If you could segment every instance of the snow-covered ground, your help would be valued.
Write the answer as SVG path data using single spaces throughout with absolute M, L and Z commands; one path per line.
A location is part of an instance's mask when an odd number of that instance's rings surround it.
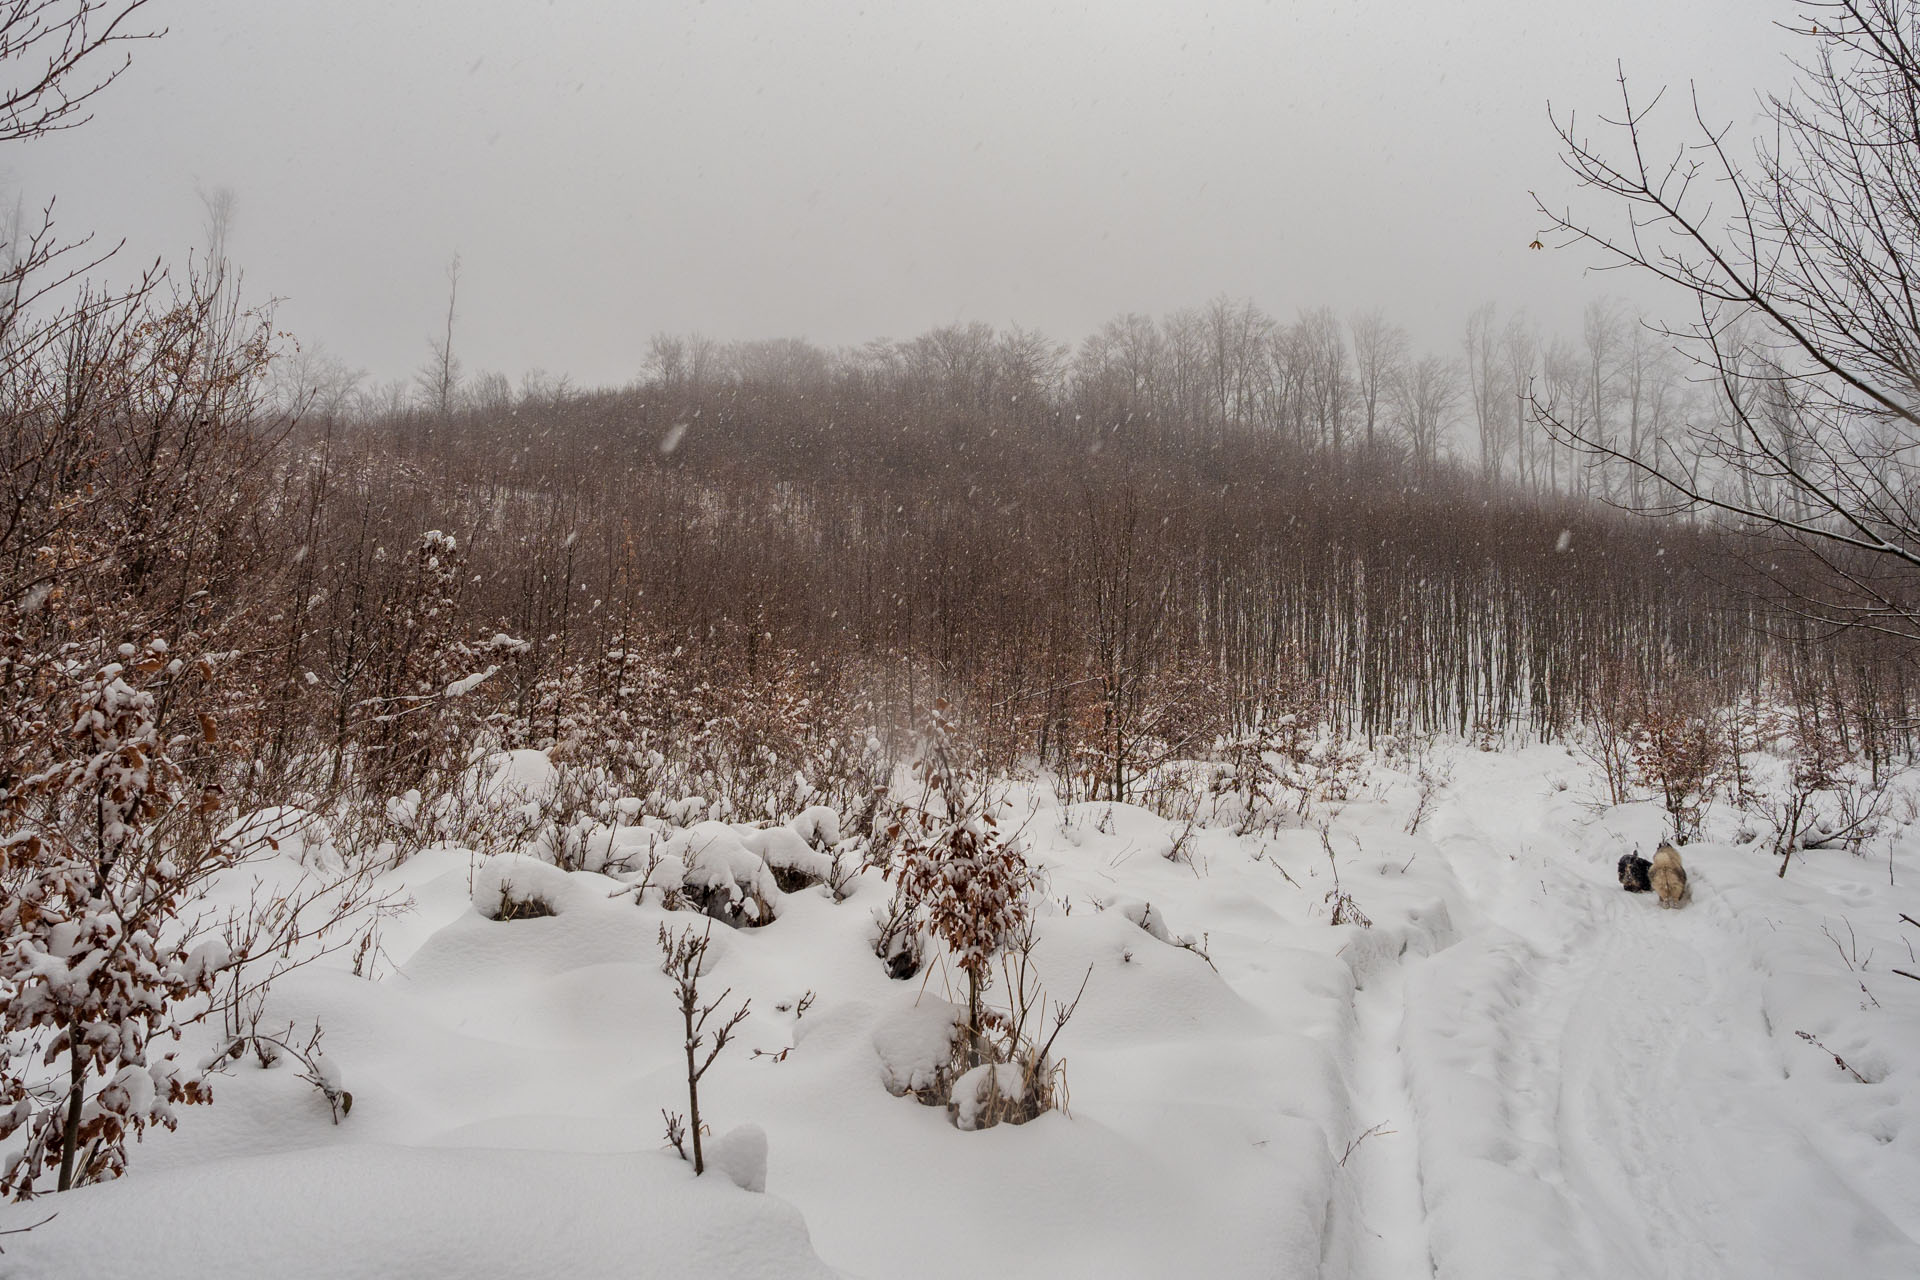
M 758 1125 L 769 1144 L 764 1194 L 716 1172 L 700 1179 L 663 1144 L 661 1109 L 685 1110 L 685 1058 L 655 935 L 700 918 L 636 902 L 601 874 L 551 872 L 552 917 L 496 920 L 500 867 L 453 848 L 419 853 L 389 877 L 415 910 L 384 925 L 377 979 L 353 977 L 344 957 L 282 978 L 270 1017 L 325 1028 L 325 1049 L 355 1103 L 341 1124 L 293 1064 L 236 1063 L 174 1133 L 148 1138 L 121 1182 L 0 1209 L 0 1230 L 54 1220 L 1 1241 L 0 1276 L 49 1277 L 902 1276 L 1757 1277 L 1920 1276 L 1920 985 L 1899 910 L 1920 916 L 1920 828 L 1865 857 L 1813 850 L 1780 878 L 1761 848 L 1703 841 L 1685 849 L 1695 899 L 1680 912 L 1618 889 L 1615 858 L 1657 842 L 1661 813 L 1650 804 L 1600 809 L 1588 767 L 1558 747 L 1491 755 L 1455 745 L 1452 781 L 1416 836 L 1405 834 L 1416 786 L 1383 765 L 1328 829 L 1196 830 L 1169 861 L 1182 827 L 1128 805 L 1060 805 L 1040 786 L 1012 790 L 1013 820 L 1046 876 L 1034 958 L 1051 998 L 1085 997 L 1060 1039 L 1070 1111 L 971 1133 L 884 1085 L 917 1033 L 962 991 L 945 967 L 892 981 L 870 945 L 889 886 L 869 872 L 840 903 L 821 887 L 772 896 L 779 918 L 762 929 L 717 928 L 702 995 L 752 1000 L 738 1037 L 701 1085 L 712 1133 Z M 1337 882 L 1371 924 L 1331 924 Z

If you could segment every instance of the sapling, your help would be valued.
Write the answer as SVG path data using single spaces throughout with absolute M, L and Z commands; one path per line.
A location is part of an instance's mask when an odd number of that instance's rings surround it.
M 1332 905 L 1331 924 L 1338 925 L 1351 923 L 1369 929 L 1373 922 L 1361 909 L 1351 894 L 1342 887 L 1338 869 L 1338 862 L 1330 837 L 1330 822 L 1322 822 L 1317 825 L 1321 845 L 1328 859 L 1334 883 L 1325 896 L 1325 901 Z
M 936 704 L 928 733 L 913 767 L 923 786 L 918 800 L 899 804 L 888 836 L 899 843 L 900 858 L 886 873 L 895 877 L 905 897 L 923 908 L 928 928 L 945 943 L 968 980 L 968 1064 L 979 1066 L 985 1045 L 981 997 L 991 980 L 993 956 L 1028 917 L 1034 876 L 1017 841 L 1002 832 L 982 788 L 972 785 L 952 759 L 950 729 L 944 701 Z
M 1726 761 L 1727 746 L 1711 716 L 1670 698 L 1659 703 L 1650 702 L 1642 714 L 1632 749 L 1634 780 L 1657 793 L 1667 811 L 1675 843 L 1684 844 L 1698 835 L 1703 817 Z
M 208 1090 L 172 1053 L 153 1052 L 151 1041 L 179 1037 L 179 1025 L 206 1016 L 205 998 L 235 958 L 218 938 L 200 936 L 182 912 L 227 860 L 196 833 L 216 794 L 191 787 L 159 729 L 159 701 L 188 670 L 157 637 L 141 650 L 121 645 L 120 657 L 84 679 L 59 675 L 46 696 L 47 713 L 22 756 L 40 766 L 0 784 L 0 938 L 0 1039 L 48 1036 L 39 1064 L 60 1064 L 58 1077 L 38 1077 L 26 1054 L 0 1056 L 0 1141 L 24 1130 L 25 1143 L 0 1165 L 0 1195 L 30 1199 L 51 1166 L 58 1190 L 117 1177 L 126 1167 L 128 1143 L 152 1124 L 175 1126 L 174 1105 L 208 1101 Z
M 731 995 L 730 987 L 711 1003 L 702 1005 L 698 988 L 702 967 L 710 947 L 712 922 L 708 923 L 705 933 L 696 935 L 691 926 L 674 935 L 662 924 L 657 939 L 663 955 L 662 970 L 673 983 L 684 1026 L 689 1109 L 686 1131 L 690 1133 L 696 1176 L 705 1172 L 698 1090 L 698 1084 L 731 1039 L 736 1028 L 748 1016 L 750 1001 L 745 1001 L 711 1032 L 710 1044 L 706 1025 Z M 674 1117 L 668 1117 L 668 1139 L 684 1154 Z

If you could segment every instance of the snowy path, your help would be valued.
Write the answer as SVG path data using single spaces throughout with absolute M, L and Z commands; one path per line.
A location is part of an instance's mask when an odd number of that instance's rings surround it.
M 1417 1152 L 1418 1135 L 1399 1041 L 1405 1017 L 1405 975 L 1399 966 L 1383 966 L 1355 996 L 1356 1065 L 1349 1083 L 1356 1134 L 1346 1155 L 1346 1172 L 1355 1191 L 1358 1206 L 1352 1232 L 1351 1274 L 1357 1277 L 1423 1277 L 1433 1275 Z
M 1435 1272 L 1439 1277 L 1708 1277 L 1909 1276 L 1920 1274 L 1920 1248 L 1846 1178 L 1796 1124 L 1763 1005 L 1756 961 L 1732 909 L 1704 883 L 1693 908 L 1675 913 L 1617 889 L 1606 849 L 1581 851 L 1568 830 L 1487 820 L 1538 806 L 1514 805 L 1511 772 L 1498 786 L 1463 782 L 1436 814 L 1432 833 L 1461 887 L 1463 901 L 1452 906 L 1463 941 L 1407 967 L 1408 1015 L 1399 1042 L 1408 1064 Z

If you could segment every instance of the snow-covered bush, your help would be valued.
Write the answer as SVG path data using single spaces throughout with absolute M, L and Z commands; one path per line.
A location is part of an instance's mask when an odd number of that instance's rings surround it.
M 948 1108 L 954 1126 L 964 1131 L 982 1129 L 1001 1123 L 1022 1124 L 1051 1109 L 1052 1100 L 1018 1063 L 983 1063 L 965 1072 L 953 1083 Z
M 780 892 L 765 859 L 748 848 L 735 828 L 707 820 L 673 836 L 663 847 L 663 856 L 679 860 L 684 868 L 680 891 L 697 910 L 734 927 L 758 927 L 771 923 L 777 914 L 773 904 Z
M 792 827 L 781 826 L 749 831 L 740 836 L 743 846 L 762 858 L 781 892 L 792 893 L 831 881 L 834 873 L 834 860 L 830 855 L 815 848 Z
M 1773 830 L 1772 852 L 1781 858 L 1779 873 L 1783 878 L 1796 850 L 1841 846 L 1857 852 L 1864 841 L 1880 833 L 1891 798 L 1891 788 L 1865 763 L 1854 759 L 1832 723 L 1810 707 L 1796 708 L 1784 733 L 1790 746 L 1782 777 L 1771 787 L 1748 772 L 1747 803 Z
M 1726 761 L 1726 743 L 1713 715 L 1697 700 L 1671 691 L 1666 697 L 1649 700 L 1640 717 L 1631 748 L 1635 782 L 1656 792 L 1667 811 L 1670 830 L 1675 844 L 1685 844 L 1697 835 Z
M 573 893 L 567 871 L 533 857 L 509 854 L 488 858 L 475 870 L 472 897 L 475 909 L 483 918 L 507 921 L 558 915 L 564 910 Z
M 376 783 L 390 790 L 414 788 L 433 795 L 463 774 L 493 701 L 488 684 L 504 663 L 523 657 L 530 645 L 500 632 L 483 641 L 466 634 L 462 605 L 464 551 L 455 535 L 436 529 L 424 532 L 403 559 L 403 580 L 383 675 L 372 704 L 375 711 L 367 730 Z
M 49 699 L 54 717 L 40 726 L 40 768 L 9 779 L 0 797 L 7 832 L 0 842 L 0 980 L 0 1140 L 24 1132 L 25 1142 L 0 1166 L 0 1195 L 29 1198 L 41 1190 L 52 1166 L 56 1190 L 117 1177 L 126 1167 L 129 1143 L 151 1124 L 176 1125 L 175 1105 L 209 1100 L 204 1082 L 172 1053 L 155 1053 L 153 1038 L 177 1035 L 179 1023 L 205 1016 L 204 999 L 233 958 L 219 938 L 199 936 L 181 920 L 183 910 L 223 861 L 217 847 L 197 846 L 192 815 L 210 799 L 191 788 L 158 732 L 157 704 L 187 671 L 156 638 L 140 650 L 123 644 L 120 659 L 85 675 L 67 668 Z M 44 1045 L 31 1056 L 20 1051 L 35 1033 L 46 1033 Z
M 968 1024 L 970 1064 L 980 1062 L 985 1038 L 981 996 L 991 981 L 993 959 L 1003 944 L 1029 917 L 1029 896 L 1035 878 L 1018 841 L 1000 832 L 994 808 L 983 787 L 967 777 L 952 758 L 945 702 L 937 703 L 914 769 L 921 785 L 918 798 L 897 804 L 889 834 L 897 843 L 897 855 L 887 872 L 924 915 L 928 929 L 944 943 L 968 981 Z
M 487 852 L 519 848 L 540 836 L 543 814 L 556 785 L 557 771 L 543 752 L 523 750 L 498 752 L 474 745 L 460 770 L 442 769 L 401 794 L 386 798 L 384 809 L 395 862 L 431 845 L 465 847 Z
M 1291 729 L 1290 718 L 1257 716 L 1252 725 L 1216 741 L 1215 750 L 1219 766 L 1210 782 L 1217 812 L 1220 801 L 1230 797 L 1239 811 L 1236 832 L 1242 835 L 1253 830 L 1271 810 L 1279 798 L 1282 782 L 1280 750 L 1286 740 L 1285 731 Z
M 881 1065 L 882 1081 L 889 1093 L 899 1098 L 911 1094 L 925 1105 L 942 1105 L 949 1099 L 965 1035 L 967 1012 L 965 1007 L 924 995 L 907 1006 L 881 1019 L 874 1028 L 873 1044 Z
M 924 962 L 928 939 L 923 912 L 918 902 L 901 885 L 897 885 L 886 903 L 873 909 L 874 933 L 871 941 L 874 954 L 884 962 L 890 978 L 903 981 L 918 974 Z

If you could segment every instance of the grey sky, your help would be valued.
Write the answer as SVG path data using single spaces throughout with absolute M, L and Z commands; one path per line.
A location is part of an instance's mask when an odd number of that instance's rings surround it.
M 31 205 L 57 193 L 64 227 L 129 238 L 129 255 L 179 257 L 201 237 L 196 185 L 232 187 L 239 202 L 231 249 L 253 294 L 285 297 L 280 324 L 378 378 L 404 376 L 422 361 L 444 305 L 444 263 L 457 248 L 465 264 L 456 346 L 469 371 L 547 369 L 593 385 L 635 375 L 652 331 L 698 329 L 723 338 L 805 336 L 830 344 L 906 336 L 948 321 L 1019 322 L 1072 341 L 1124 310 L 1159 312 L 1228 291 L 1287 317 L 1303 305 L 1385 306 L 1426 344 L 1451 348 L 1467 309 L 1491 298 L 1570 326 L 1586 298 L 1626 282 L 1583 280 L 1576 255 L 1526 252 L 1538 223 L 1527 190 L 1563 191 L 1544 104 L 1610 107 L 1615 58 L 1646 88 L 1694 77 L 1715 114 L 1751 123 L 1754 84 L 1783 82 L 1786 5 L 1745 0 L 1427 0 L 1423 2 L 1111 3 L 576 0 L 164 0 L 152 8 L 168 37 L 135 49 L 135 66 L 82 130 L 15 152 L 11 177 Z

